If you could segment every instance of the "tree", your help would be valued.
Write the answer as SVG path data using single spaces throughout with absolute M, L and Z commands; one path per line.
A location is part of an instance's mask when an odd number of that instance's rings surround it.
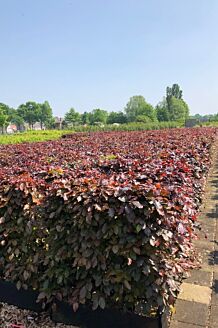
M 83 125 L 88 125 L 90 122 L 90 113 L 89 113 L 85 111 L 81 116 L 81 121 Z
M 169 116 L 168 105 L 165 97 L 161 102 L 160 101 L 156 107 L 156 113 L 158 121 L 169 121 Z
M 168 99 L 172 97 L 174 97 L 178 99 L 182 99 L 182 95 L 183 93 L 178 84 L 173 84 L 172 87 L 167 87 L 166 92 L 166 98 Z
M 38 115 L 38 119 L 40 123 L 41 129 L 43 128 L 43 123 L 45 126 L 50 124 L 52 121 L 53 116 L 52 113 L 52 109 L 49 104 L 48 101 L 46 101 L 42 104 L 39 104 Z
M 136 120 L 134 121 L 138 122 L 145 123 L 150 123 L 151 121 L 151 120 L 148 116 L 144 115 L 138 115 L 137 117 L 136 115 Z
M 0 123 L 1 133 L 4 133 L 4 129 L 8 123 L 8 114 L 9 106 L 3 103 L 0 103 Z
M 116 123 L 123 124 L 127 122 L 127 118 L 125 114 L 123 112 L 119 111 L 120 112 L 113 112 L 115 111 L 108 113 L 107 123 L 110 124 Z
M 71 108 L 65 115 L 64 120 L 67 124 L 68 125 L 72 125 L 72 126 L 80 124 L 81 120 L 81 115 L 78 111 L 77 113 L 74 108 Z
M 51 116 L 50 118 L 47 118 L 44 124 L 45 124 L 46 129 L 54 129 L 55 127 L 55 117 Z
M 7 119 L 8 121 L 8 116 L 6 115 L 4 110 L 0 107 L 0 125 L 2 132 L 3 133 L 4 133 L 4 129 L 8 122 Z
M 166 99 L 168 111 L 170 112 L 170 106 L 172 97 L 175 97 L 177 99 L 182 99 L 182 91 L 179 86 L 178 84 L 173 84 L 172 87 L 167 87 L 166 90 Z
M 178 84 L 173 84 L 172 87 L 167 87 L 166 92 L 166 100 L 169 118 L 170 121 L 175 121 L 180 120 L 184 121 L 185 120 L 189 117 L 189 110 L 188 106 L 184 100 L 183 99 L 183 93 Z
M 108 115 L 108 112 L 104 110 L 100 109 L 94 109 L 90 114 L 90 123 L 91 125 L 99 123 L 104 124 L 106 123 Z
M 10 116 L 10 122 L 16 125 L 18 131 L 21 131 L 23 128 L 24 123 L 24 119 L 16 113 L 12 116 Z
M 16 109 L 12 108 L 5 104 L 1 103 L 0 104 L 0 108 L 7 117 L 7 119 L 4 125 L 6 125 L 10 123 L 12 123 L 16 125 L 18 130 L 21 130 L 21 127 L 24 123 L 24 121 L 22 117 L 18 115 L 18 113 Z
M 181 99 L 175 98 L 177 97 L 172 96 L 170 100 L 169 107 L 169 117 L 170 121 L 184 121 L 188 118 L 189 114 L 189 109 L 186 103 Z
M 147 116 L 151 121 L 155 121 L 157 120 L 156 115 L 156 113 L 152 105 L 146 102 L 144 98 L 145 97 L 138 95 L 140 96 L 135 96 L 131 97 L 125 108 L 125 110 L 128 122 L 132 122 L 136 121 L 137 116 L 142 115 Z
M 30 102 L 26 102 L 26 104 L 23 104 L 19 106 L 17 111 L 18 115 L 22 117 L 24 120 L 24 121 L 28 123 L 30 129 L 33 128 L 34 123 L 36 123 L 37 122 L 39 118 L 40 104 L 37 104 L 36 102 L 28 101 Z
M 3 111 L 3 112 L 5 115 L 9 115 L 9 112 L 11 108 L 7 105 L 3 103 L 0 103 L 0 110 Z

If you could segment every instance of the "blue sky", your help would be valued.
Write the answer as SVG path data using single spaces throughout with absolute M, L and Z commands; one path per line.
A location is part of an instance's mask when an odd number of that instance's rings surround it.
M 164 97 L 166 86 L 178 82 L 184 93 L 184 98 L 190 106 L 191 112 L 205 114 L 218 112 L 218 103 L 217 99 L 218 81 L 218 0 L 185 0 L 181 1 L 169 0 L 31 0 L 0 0 L 0 101 L 15 107 L 29 100 L 40 102 L 48 100 L 53 108 L 55 114 L 61 116 L 71 107 L 81 112 L 90 111 L 94 108 L 102 108 L 108 110 L 122 110 L 131 96 L 142 94 L 148 102 L 155 105 Z

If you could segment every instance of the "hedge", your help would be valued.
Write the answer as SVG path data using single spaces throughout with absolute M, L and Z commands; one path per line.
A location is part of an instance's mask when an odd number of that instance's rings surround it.
M 217 134 L 216 129 L 210 128 L 196 129 L 175 129 L 162 131 L 90 133 L 75 134 L 63 140 L 42 143 L 0 146 L 0 236 L 1 240 L 0 253 L 0 278 L 16 282 L 18 288 L 31 288 L 40 291 L 39 299 L 44 305 L 56 299 L 68 301 L 76 312 L 80 303 L 90 305 L 93 309 L 109 307 L 132 311 L 139 314 L 149 314 L 158 308 L 162 310 L 169 304 L 173 304 L 177 296 L 182 278 L 185 272 L 196 265 L 193 243 L 198 226 L 196 218 L 206 177 L 210 164 L 210 150 Z

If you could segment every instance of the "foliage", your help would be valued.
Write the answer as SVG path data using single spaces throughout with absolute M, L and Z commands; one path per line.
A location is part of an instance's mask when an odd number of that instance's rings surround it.
M 111 306 L 134 311 L 141 314 L 149 313 L 151 309 L 173 303 L 177 295 L 180 282 L 184 272 L 194 266 L 192 242 L 195 235 L 197 211 L 200 203 L 202 188 L 210 162 L 210 148 L 216 136 L 216 129 L 205 128 L 201 129 L 176 129 L 159 131 L 133 132 L 115 132 L 83 133 L 73 134 L 63 140 L 34 144 L 0 146 L 0 233 L 1 237 L 0 258 L 0 270 L 2 278 L 15 281 L 18 287 L 32 287 L 40 290 L 39 300 L 50 301 L 55 297 L 69 301 L 76 310 L 80 304 L 92 305 L 93 309 Z
M 121 111 L 115 112 L 116 111 L 108 112 L 99 108 L 94 109 L 90 112 L 85 112 L 81 114 L 72 108 L 66 113 L 62 124 L 62 128 L 74 128 L 79 131 L 82 130 L 81 125 L 85 125 L 84 130 L 89 130 L 88 126 L 97 126 L 97 128 L 90 128 L 90 130 L 99 130 L 99 128 L 104 128 L 104 125 L 108 125 L 106 130 L 114 130 L 109 126 L 112 124 L 120 124 L 125 125 L 121 130 L 128 130 L 127 123 L 136 123 L 136 129 L 138 129 L 137 123 L 147 124 L 149 130 L 158 128 L 159 122 L 171 122 L 176 120 L 179 124 L 184 122 L 189 115 L 189 109 L 182 97 L 182 91 L 177 83 L 171 87 L 167 87 L 166 94 L 166 98 L 161 102 L 154 109 L 152 105 L 146 102 L 144 97 L 140 95 L 131 97 L 125 108 L 125 113 Z M 7 118 L 5 126 L 10 123 L 16 124 L 19 131 L 25 130 L 26 126 L 24 124 L 25 122 L 29 124 L 29 128 L 33 129 L 36 122 L 40 123 L 42 129 L 46 128 L 49 129 L 56 128 L 55 119 L 52 113 L 52 109 L 47 100 L 42 104 L 30 101 L 25 104 L 20 105 L 17 110 L 9 107 L 9 106 L 0 102 L 0 108 L 2 108 Z M 217 120 L 216 116 L 210 115 L 211 120 Z M 129 129 L 133 130 L 132 125 Z M 145 129 L 144 127 L 139 129 Z
M 136 121 L 137 116 L 142 115 L 146 116 L 146 117 L 150 118 L 151 121 L 155 121 L 157 120 L 156 115 L 156 113 L 152 106 L 146 102 L 143 96 L 135 96 L 131 97 L 125 108 L 125 110 L 128 122 L 131 122 Z
M 16 126 L 18 131 L 21 131 L 24 124 L 24 119 L 20 116 L 18 115 L 16 111 L 10 115 L 8 120 L 13 124 L 17 125 Z
M 165 97 L 161 102 L 160 101 L 156 107 L 156 113 L 158 121 L 162 122 L 167 121 L 169 121 L 169 116 L 168 105 Z
M 168 111 L 169 115 L 169 119 L 172 121 L 185 121 L 185 119 L 187 119 L 189 115 L 189 110 L 187 105 L 182 99 L 178 99 L 174 96 L 170 99 Z
M 120 111 L 121 112 L 113 112 L 113 111 L 109 113 L 108 116 L 107 120 L 107 124 L 111 124 L 116 123 L 123 124 L 127 122 L 127 119 L 125 114 L 124 113 Z
M 86 126 L 78 125 L 80 126 L 75 126 L 71 129 L 65 130 L 47 130 L 37 131 L 31 130 L 20 133 L 9 135 L 0 135 L 0 144 L 13 144 L 27 142 L 35 142 L 58 139 L 60 137 L 69 133 L 78 132 L 87 132 L 110 131 L 129 131 L 154 130 L 181 127 L 177 122 L 165 122 L 151 123 L 145 124 L 136 122 L 136 123 L 123 124 L 119 126 L 110 125 L 100 126 Z
M 22 117 L 24 121 L 28 123 L 29 124 L 29 128 L 32 128 L 34 124 L 35 123 L 36 123 L 38 119 L 38 115 L 40 110 L 40 106 L 39 104 L 35 102 L 29 101 L 30 102 L 26 102 L 26 103 L 19 106 L 17 111 L 18 115 Z
M 5 113 L 3 109 L 2 110 L 0 106 L 0 127 L 2 131 L 3 134 L 4 130 L 4 126 L 5 127 L 7 123 L 8 117 Z
M 0 103 L 0 109 L 5 115 L 9 115 L 9 113 L 11 109 L 9 106 L 3 103 Z
M 156 130 L 163 129 L 181 127 L 185 125 L 183 123 L 173 122 L 151 122 L 147 123 L 137 122 L 130 122 L 132 123 L 123 124 L 119 125 L 119 126 L 111 124 L 112 125 L 108 124 L 104 126 L 75 126 L 73 129 L 74 132 L 88 132 L 107 131 L 135 131 L 152 130 Z
M 177 99 L 182 99 L 182 91 L 179 86 L 178 84 L 173 84 L 172 87 L 167 87 L 166 91 L 166 95 L 167 103 L 170 98 L 171 100 L 171 97 L 175 97 Z
M 70 132 L 68 131 L 70 130 L 61 130 L 63 131 L 57 130 L 47 130 L 37 131 L 29 130 L 29 131 L 7 135 L 0 135 L 0 145 L 3 144 L 11 144 L 28 143 L 53 140 L 58 139 L 63 135 Z
M 43 123 L 46 127 L 47 124 L 48 126 L 52 125 L 53 122 L 52 109 L 49 104 L 48 101 L 45 101 L 45 102 L 39 105 L 37 116 L 37 120 L 40 122 L 41 128 L 42 129 L 43 127 Z
M 9 115 L 10 107 L 3 103 L 0 103 L 0 123 L 1 133 L 4 133 L 4 131 L 8 124 L 9 119 Z
M 86 125 L 90 123 L 90 114 L 89 113 L 85 111 L 81 116 L 81 121 L 83 125 Z
M 172 87 L 167 87 L 166 92 L 166 98 L 156 106 L 156 111 L 157 119 L 160 121 L 172 121 L 185 122 L 185 121 L 189 116 L 189 108 L 185 101 L 182 98 L 182 91 L 179 86 L 179 85 L 174 83 Z
M 94 109 L 89 115 L 89 120 L 91 125 L 102 123 L 102 124 L 106 124 L 108 115 L 107 111 L 100 109 Z
M 70 126 L 78 125 L 81 121 L 81 116 L 79 112 L 75 112 L 77 111 L 73 108 L 71 108 L 65 115 L 64 119 L 68 126 L 72 125 Z
M 151 121 L 151 120 L 148 116 L 144 115 L 138 115 L 136 118 L 136 122 L 146 123 L 150 123 Z

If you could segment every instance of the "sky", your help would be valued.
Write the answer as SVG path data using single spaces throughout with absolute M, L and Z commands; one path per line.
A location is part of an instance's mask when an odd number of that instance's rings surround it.
M 0 101 L 15 108 L 27 101 L 43 102 L 48 99 L 55 115 L 62 116 L 73 106 L 80 113 L 98 108 L 114 111 L 123 110 L 130 97 L 136 95 L 143 95 L 148 102 L 155 106 L 164 97 L 166 88 L 177 82 L 183 91 L 184 100 L 188 103 L 192 114 L 218 113 L 217 90 L 218 92 L 218 0 L 185 0 L 181 1 L 167 0 L 0 0 Z

